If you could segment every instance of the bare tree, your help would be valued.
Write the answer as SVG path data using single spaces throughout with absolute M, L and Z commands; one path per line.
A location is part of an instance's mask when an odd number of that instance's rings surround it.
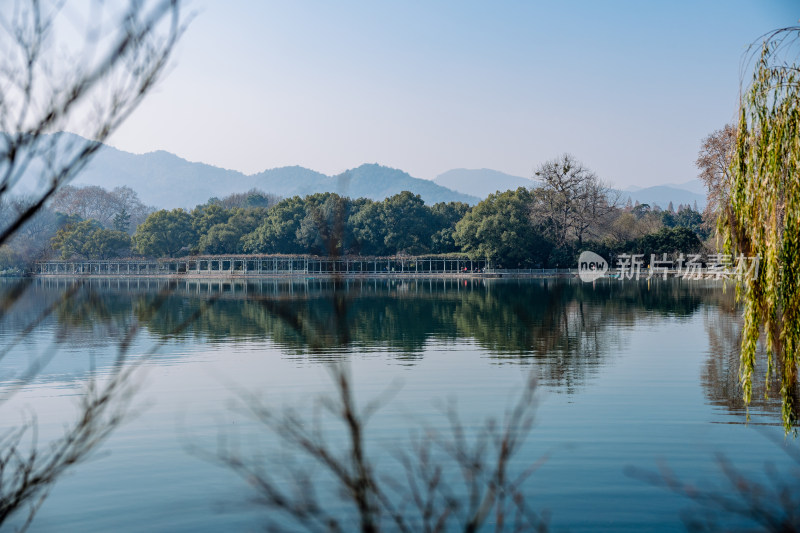
M 13 213 L 5 212 L 0 227 L 0 246 L 6 244 L 40 215 L 46 203 L 88 164 L 93 155 L 145 97 L 164 70 L 184 26 L 179 0 L 132 1 L 120 11 L 114 11 L 103 2 L 88 2 L 87 14 L 76 13 L 75 5 L 46 0 L 18 0 L 7 3 L 0 14 L 0 178 L 0 205 L 8 205 L 21 182 L 30 188 L 24 202 L 13 201 L 18 208 Z M 36 441 L 36 418 L 0 436 L 0 525 L 27 509 L 21 528 L 26 529 L 55 482 L 67 470 L 84 459 L 115 428 L 124 415 L 131 388 L 130 377 L 135 365 L 126 364 L 126 354 L 137 328 L 131 328 L 119 337 L 117 361 L 111 374 L 106 380 L 90 380 L 75 422 L 65 428 L 63 436 L 43 445 Z M 34 360 L 1 391 L 0 408 L 17 391 L 31 381 L 58 350 L 57 343 Z M 13 315 L 16 305 L 31 283 L 24 281 L 0 293 L 0 319 Z M 56 308 L 52 305 L 23 328 L 16 338 L 6 340 L 0 348 L 0 359 L 7 355 Z M 77 282 L 59 303 L 68 302 L 80 287 Z M 85 138 L 60 132 L 80 127 Z M 87 20 L 85 28 L 76 28 L 66 21 Z M 85 32 L 76 39 L 57 39 L 76 31 Z M 60 17 L 61 9 L 70 10 L 70 17 Z M 80 41 L 78 48 L 68 46 Z
M 574 239 L 579 247 L 582 245 L 584 237 L 596 234 L 592 230 L 603 226 L 614 209 L 618 198 L 609 198 L 610 190 L 595 174 L 570 154 L 564 154 L 541 165 L 535 174 L 543 182 L 543 186 L 535 191 L 534 219 L 550 231 L 556 244 L 561 246 Z
M 6 243 L 17 252 L 25 263 L 44 258 L 49 255 L 52 250 L 50 243 L 50 239 L 59 228 L 60 217 L 47 208 L 41 209 L 24 224 L 19 229 Z M 5 202 L 6 210 L 4 220 L 0 222 L 0 228 L 12 221 L 26 210 L 37 199 L 31 195 L 17 195 Z
M 243 193 L 233 193 L 219 200 L 214 200 L 215 203 L 229 209 L 234 208 L 263 207 L 270 207 L 276 204 L 281 199 L 276 195 L 269 193 L 257 188 L 253 188 Z
M 737 132 L 735 127 L 731 124 L 726 124 L 723 128 L 712 133 L 703 140 L 696 164 L 700 172 L 699 176 L 706 186 L 707 192 L 707 202 L 704 214 L 704 218 L 707 224 L 714 224 L 722 206 L 727 205 L 729 194 L 730 172 L 729 168 L 733 152 Z
M 575 202 L 576 206 L 573 225 L 573 235 L 577 242 L 578 247 L 582 246 L 584 237 L 597 237 L 606 230 L 619 201 L 619 193 L 613 192 L 609 186 L 597 178 L 587 180 L 580 189 Z
M 116 201 L 116 211 L 112 220 L 112 224 L 114 224 L 116 229 L 133 233 L 138 225 L 144 222 L 148 215 L 157 209 L 151 206 L 146 206 L 139 198 L 137 193 L 131 188 L 127 186 L 120 187 L 116 187 L 110 192 Z M 117 227 L 120 214 L 125 214 L 128 218 L 128 228 L 123 228 Z
M 79 187 L 67 185 L 60 188 L 52 197 L 49 204 L 51 210 L 69 215 L 77 215 L 84 219 L 95 219 L 105 227 L 112 227 L 116 216 L 124 212 L 130 217 L 130 224 L 134 227 L 143 221 L 151 210 L 140 201 L 136 192 L 128 186 L 117 187 L 110 191 L 98 186 L 87 186 Z

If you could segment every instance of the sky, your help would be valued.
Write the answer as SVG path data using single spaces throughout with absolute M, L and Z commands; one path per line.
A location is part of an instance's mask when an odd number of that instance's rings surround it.
M 452 168 L 489 168 L 529 178 L 541 163 L 567 151 L 616 187 L 688 182 L 697 176 L 695 162 L 702 138 L 736 117 L 742 57 L 748 45 L 770 30 L 799 23 L 800 2 L 756 0 L 643 2 L 639 1 L 502 2 L 346 1 L 339 2 L 207 0 L 190 2 L 186 9 L 194 14 L 165 78 L 110 140 L 111 146 L 137 153 L 165 150 L 184 158 L 249 173 L 296 164 L 331 175 L 370 162 L 402 169 L 415 177 L 431 179 Z

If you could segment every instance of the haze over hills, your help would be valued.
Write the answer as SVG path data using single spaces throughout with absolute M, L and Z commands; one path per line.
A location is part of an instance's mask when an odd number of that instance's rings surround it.
M 158 151 L 140 155 L 126 152 L 103 144 L 89 163 L 72 181 L 72 185 L 97 185 L 109 190 L 122 186 L 128 186 L 137 192 L 141 201 L 147 205 L 158 207 L 193 207 L 199 203 L 205 203 L 211 196 L 245 191 L 252 187 L 249 177 L 237 171 L 228 170 L 201 163 L 190 162 L 166 151 Z M 66 158 L 86 143 L 85 139 L 70 133 L 59 133 L 44 140 L 46 144 L 52 143 L 53 157 L 57 159 Z M 38 164 L 31 166 L 15 188 L 14 192 L 25 193 L 36 188 L 43 165 Z
M 699 179 L 676 185 L 665 185 L 642 188 L 632 188 L 620 192 L 620 199 L 624 204 L 629 197 L 634 202 L 645 203 L 652 206 L 657 205 L 665 210 L 671 201 L 675 209 L 681 204 L 692 206 L 697 203 L 698 209 L 702 211 L 706 204 L 706 195 L 703 191 L 703 186 Z
M 532 187 L 539 186 L 541 182 L 536 180 L 511 175 L 489 169 L 454 169 L 441 174 L 434 179 L 435 183 L 463 193 L 474 195 L 482 199 L 498 191 L 503 191 L 520 187 Z M 697 178 L 680 184 L 671 184 L 654 186 L 642 188 L 633 186 L 619 192 L 623 205 L 630 196 L 632 202 L 646 203 L 652 206 L 657 205 L 665 210 L 671 201 L 675 209 L 681 204 L 692 206 L 696 202 L 699 209 L 703 209 L 706 203 L 705 185 Z
M 707 193 L 707 189 L 705 185 L 702 180 L 698 178 L 695 178 L 688 181 L 682 183 L 674 184 L 665 184 L 668 186 L 680 189 L 682 189 L 705 196 Z
M 96 185 L 109 189 L 120 186 L 130 186 L 145 204 L 161 208 L 183 207 L 189 209 L 214 197 L 221 197 L 255 188 L 283 197 L 302 196 L 319 192 L 334 192 L 354 198 L 363 197 L 379 200 L 406 190 L 419 194 L 428 205 L 438 202 L 460 201 L 473 205 L 494 192 L 539 185 L 535 180 L 488 169 L 455 169 L 442 173 L 433 180 L 418 179 L 401 170 L 374 164 L 365 164 L 336 176 L 330 176 L 299 166 L 275 168 L 251 175 L 202 163 L 188 161 L 166 151 L 135 154 L 104 145 L 89 164 L 74 181 L 73 185 Z M 646 203 L 666 208 L 670 200 L 676 208 L 679 204 L 692 205 L 695 201 L 701 210 L 706 203 L 702 181 L 695 179 L 681 184 L 629 189 L 621 192 L 622 203 L 629 197 L 635 202 Z M 30 190 L 36 185 L 37 168 L 32 168 L 15 192 Z M 60 134 L 59 142 L 84 141 L 73 134 Z
M 302 196 L 318 192 L 335 192 L 355 198 L 363 196 L 378 201 L 406 190 L 419 194 L 426 203 L 457 201 L 476 204 L 479 198 L 445 188 L 430 181 L 412 177 L 403 171 L 374 164 L 365 164 L 333 177 L 299 166 L 277 168 L 250 175 L 197 162 L 190 162 L 166 151 L 135 154 L 104 145 L 71 184 L 76 185 L 95 185 L 110 189 L 125 185 L 136 191 L 143 203 L 159 208 L 171 208 L 180 207 L 190 209 L 215 197 L 221 197 L 255 188 L 283 197 Z M 36 185 L 41 168 L 32 168 L 14 191 L 21 193 L 32 190 Z M 74 134 L 60 133 L 56 144 L 65 147 L 63 152 L 69 153 L 71 143 L 80 144 L 86 141 Z
M 499 191 L 514 190 L 520 187 L 530 187 L 537 186 L 539 182 L 531 179 L 507 174 L 499 171 L 488 169 L 461 169 L 450 170 L 439 175 L 433 181 L 438 185 L 483 199 L 489 195 Z
M 353 198 L 363 197 L 379 200 L 406 190 L 419 194 L 427 204 L 441 202 L 458 201 L 476 205 L 480 198 L 452 190 L 429 181 L 413 177 L 403 171 L 375 164 L 364 164 L 358 167 L 332 177 L 299 166 L 271 169 L 249 177 L 253 180 L 253 186 L 284 197 L 311 194 L 315 192 L 334 192 Z
M 190 162 L 168 152 L 160 151 L 140 155 L 121 151 L 105 145 L 90 163 L 75 179 L 73 185 L 96 185 L 109 189 L 120 186 L 127 186 L 136 191 L 144 204 L 162 208 L 172 208 L 177 207 L 192 208 L 198 204 L 204 203 L 213 196 L 223 196 L 235 192 L 244 192 L 252 187 L 249 177 L 237 171 L 224 169 L 201 163 Z

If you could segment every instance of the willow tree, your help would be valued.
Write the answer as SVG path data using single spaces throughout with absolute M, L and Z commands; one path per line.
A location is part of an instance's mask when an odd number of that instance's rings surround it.
M 780 29 L 767 35 L 752 55 L 754 61 L 752 81 L 741 97 L 739 119 L 730 169 L 730 202 L 720 215 L 718 228 L 724 239 L 724 250 L 736 256 L 759 257 L 759 269 L 751 275 L 742 277 L 737 286 L 737 296 L 744 304 L 744 321 L 740 373 L 746 403 L 750 402 L 758 341 L 764 331 L 769 372 L 781 372 L 784 425 L 788 431 L 796 422 L 794 400 L 796 394 L 800 340 L 800 27 Z

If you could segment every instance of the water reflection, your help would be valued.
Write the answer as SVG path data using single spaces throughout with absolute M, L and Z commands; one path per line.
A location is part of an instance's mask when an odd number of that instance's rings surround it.
M 495 362 L 532 364 L 543 382 L 570 393 L 611 360 L 629 339 L 627 333 L 638 321 L 674 317 L 691 317 L 704 308 L 710 351 L 702 382 L 714 404 L 726 399 L 735 410 L 740 393 L 732 383 L 739 361 L 734 366 L 736 335 L 728 331 L 734 318 L 731 290 L 724 294 L 716 282 L 661 280 L 637 283 L 602 280 L 588 285 L 577 280 L 356 280 L 336 281 L 325 279 L 250 281 L 86 280 L 34 279 L 12 311 L 0 317 L 0 334 L 18 332 L 52 306 L 51 320 L 58 341 L 73 347 L 111 347 L 133 328 L 141 328 L 160 340 L 172 340 L 170 332 L 194 313 L 199 316 L 183 334 L 183 342 L 219 343 L 270 340 L 286 353 L 321 360 L 344 357 L 353 352 L 387 351 L 406 364 L 414 364 L 433 343 L 442 346 L 473 342 Z M 1 287 L 7 300 L 14 286 L 6 281 Z
M 400 407 L 416 414 L 429 409 L 430 399 L 455 394 L 470 415 L 483 409 L 502 414 L 509 385 L 529 369 L 539 376 L 547 391 L 535 441 L 545 447 L 590 440 L 553 459 L 537 476 L 537 487 L 546 486 L 546 504 L 573 529 L 594 530 L 599 516 L 610 530 L 629 518 L 629 509 L 642 510 L 641 524 L 652 524 L 653 516 L 672 518 L 674 512 L 660 493 L 650 498 L 637 481 L 632 487 L 619 479 L 624 464 L 650 465 L 665 455 L 686 479 L 713 479 L 718 473 L 696 446 L 707 442 L 710 450 L 751 454 L 761 442 L 748 429 L 731 425 L 744 423 L 738 373 L 739 315 L 730 289 L 724 293 L 716 282 L 652 280 L 650 284 L 608 280 L 588 285 L 575 280 L 502 281 L 498 280 L 353 280 L 339 284 L 319 279 L 241 283 L 140 280 L 92 280 L 73 286 L 73 280 L 35 279 L 11 306 L 12 284 L 0 281 L 0 350 L 50 307 L 54 311 L 0 365 L 0 382 L 22 355 L 37 353 L 42 342 L 56 342 L 61 350 L 38 378 L 49 383 L 28 395 L 61 408 L 65 386 L 85 377 L 90 353 L 99 369 L 112 364 L 117 343 L 131 328 L 140 330 L 143 343 L 165 342 L 166 346 L 147 367 L 147 394 L 156 398 L 154 409 L 126 434 L 114 451 L 117 462 L 77 490 L 70 488 L 54 524 L 66 508 L 81 508 L 68 498 L 75 494 L 126 495 L 110 505 L 108 516 L 134 517 L 163 503 L 172 520 L 175 494 L 184 508 L 209 508 L 192 487 L 212 487 L 231 492 L 225 480 L 210 482 L 199 475 L 196 463 L 183 461 L 183 450 L 169 451 L 177 412 L 189 411 L 192 430 L 216 443 L 217 429 L 209 414 L 229 400 L 230 390 L 218 382 L 219 376 L 232 376 L 236 383 L 280 398 L 311 395 L 319 381 L 319 361 L 355 356 L 353 368 L 361 368 L 367 398 L 391 378 L 407 379 Z M 780 426 L 780 397 L 776 386 L 766 398 L 756 389 L 752 411 L 769 412 L 768 421 Z M 381 446 L 403 426 L 390 417 L 376 421 Z M 200 310 L 199 318 L 177 337 L 169 332 Z M 123 491 L 157 479 L 158 488 L 147 486 L 145 497 Z M 221 524 L 229 520 L 203 514 L 194 518 L 199 522 Z M 623 509 L 613 504 L 621 498 L 634 504 Z M 164 479 L 183 480 L 179 489 Z M 135 345 L 132 355 L 146 351 Z
M 174 341 L 170 333 L 195 312 L 199 316 L 182 335 L 182 342 L 220 343 L 269 340 L 288 354 L 321 361 L 347 357 L 352 352 L 386 351 L 405 364 L 415 364 L 433 344 L 441 346 L 474 343 L 495 362 L 531 364 L 542 382 L 566 393 L 574 392 L 610 360 L 629 341 L 629 330 L 639 321 L 702 315 L 708 339 L 707 359 L 702 368 L 700 379 L 708 402 L 738 414 L 745 410 L 738 378 L 738 352 L 741 323 L 731 290 L 723 291 L 717 282 L 658 280 L 637 283 L 602 280 L 588 285 L 577 280 L 335 280 L 323 279 L 252 281 L 87 280 L 41 279 L 31 281 L 0 283 L 0 299 L 5 303 L 0 316 L 0 334 L 5 345 L 37 320 L 48 326 L 56 342 L 75 348 L 108 348 L 110 362 L 112 349 L 132 330 L 142 329 L 160 341 Z M 773 375 L 768 389 L 764 379 L 755 379 L 752 410 L 774 412 L 780 404 L 780 382 Z M 767 373 L 763 363 L 758 375 Z
M 701 382 L 707 399 L 710 404 L 723 408 L 732 413 L 743 414 L 749 411 L 743 400 L 743 391 L 739 376 L 739 356 L 742 339 L 742 328 L 743 322 L 740 311 L 735 305 L 732 291 L 709 295 L 709 305 L 703 312 L 704 327 L 708 336 L 708 356 L 701 373 Z M 762 341 L 758 350 L 752 386 L 752 397 L 749 409 L 750 414 L 780 412 L 781 400 L 781 370 L 768 372 L 765 350 Z M 800 398 L 795 389 L 793 406 L 796 420 L 800 412 Z
M 403 350 L 421 351 L 429 338 L 474 338 L 486 348 L 499 354 L 520 355 L 553 350 L 574 351 L 579 334 L 592 334 L 605 320 L 617 325 L 632 325 L 637 319 L 650 314 L 669 316 L 691 316 L 709 296 L 717 292 L 719 286 L 697 282 L 620 283 L 610 280 L 587 285 L 575 280 L 500 281 L 496 280 L 358 280 L 338 283 L 328 280 L 307 280 L 303 282 L 227 283 L 158 283 L 118 285 L 82 282 L 79 297 L 59 308 L 58 323 L 74 328 L 84 328 L 95 323 L 118 323 L 129 311 L 155 334 L 163 334 L 212 296 L 218 299 L 210 311 L 190 329 L 193 335 L 209 341 L 248 338 L 272 338 L 285 347 L 306 351 L 351 344 L 387 344 Z M 35 307 L 59 299 L 71 281 L 37 280 L 26 301 Z M 346 325 L 351 335 L 336 331 Z

